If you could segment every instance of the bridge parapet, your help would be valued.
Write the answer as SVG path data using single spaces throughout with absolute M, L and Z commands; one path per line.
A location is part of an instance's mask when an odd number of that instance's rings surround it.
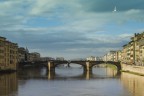
M 69 63 L 73 63 L 82 65 L 86 65 L 86 61 L 72 61 Z

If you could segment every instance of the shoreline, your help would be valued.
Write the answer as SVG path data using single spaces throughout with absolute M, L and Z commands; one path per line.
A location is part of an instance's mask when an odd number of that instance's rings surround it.
M 144 76 L 144 67 L 142 66 L 129 65 L 125 64 L 121 64 L 122 69 L 121 72 L 124 72 L 137 75 L 142 76 Z
M 6 70 L 0 70 L 0 74 L 9 73 L 17 72 L 17 70 L 12 70 L 8 69 Z

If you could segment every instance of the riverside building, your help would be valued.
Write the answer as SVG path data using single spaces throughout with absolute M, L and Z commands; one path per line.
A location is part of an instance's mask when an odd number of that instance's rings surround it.
M 122 49 L 123 53 L 123 61 L 129 64 L 138 65 L 144 65 L 144 32 L 142 33 L 136 33 L 138 34 L 134 33 L 136 34 L 131 38 L 131 41 L 127 44 L 123 46 L 123 51 Z
M 15 43 L 13 43 L 5 39 L 7 38 L 3 37 L 0 37 L 0 70 L 16 70 L 17 68 L 17 61 L 18 49 L 18 45 Z
M 131 37 L 131 41 L 127 44 L 124 45 L 122 50 L 115 51 L 111 51 L 106 54 L 103 58 L 104 61 L 120 61 L 125 64 L 136 65 L 140 66 L 144 66 L 144 32 L 140 33 L 135 33 L 133 37 Z
M 117 56 L 117 52 L 115 51 L 111 51 L 107 53 L 103 58 L 104 61 L 116 61 L 118 57 L 115 56 Z

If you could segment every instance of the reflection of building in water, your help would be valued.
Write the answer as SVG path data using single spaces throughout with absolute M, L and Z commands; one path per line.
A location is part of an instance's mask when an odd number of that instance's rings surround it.
M 18 89 L 18 83 L 16 73 L 12 73 L 10 74 L 6 74 L 0 75 L 0 96 L 9 96 L 9 94 L 11 94 L 17 91 Z
M 111 77 L 116 76 L 117 72 L 118 71 L 111 68 L 107 67 L 106 70 L 107 76 L 113 76 Z
M 121 76 L 121 81 L 125 88 L 129 90 L 133 95 L 134 96 L 144 96 L 144 90 L 143 92 L 144 86 L 144 77 L 140 76 L 127 73 L 122 73 Z

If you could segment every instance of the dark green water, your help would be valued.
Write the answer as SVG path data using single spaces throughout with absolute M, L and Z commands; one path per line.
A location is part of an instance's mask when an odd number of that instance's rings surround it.
M 0 96 L 144 96 L 143 85 L 144 87 L 144 77 L 134 75 L 126 73 L 119 74 L 115 71 L 109 68 L 93 68 L 93 74 L 83 74 L 83 70 L 79 67 L 73 67 L 71 68 L 56 68 L 56 70 L 55 74 L 53 73 L 47 73 L 45 68 L 27 68 L 17 73 L 5 74 L 1 74 L 0 77 Z

